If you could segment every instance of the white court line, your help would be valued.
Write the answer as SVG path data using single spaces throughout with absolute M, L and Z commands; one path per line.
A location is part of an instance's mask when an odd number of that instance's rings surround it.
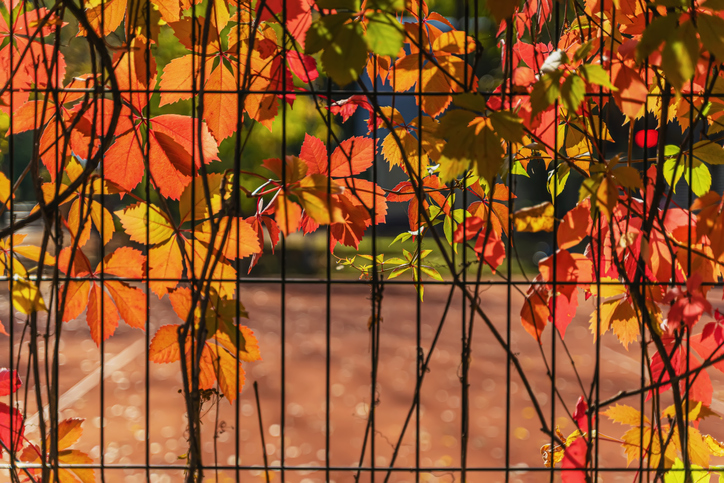
M 73 386 L 60 397 L 58 407 L 59 412 L 71 407 L 75 402 L 82 398 L 99 384 L 100 380 L 100 366 L 85 377 Z M 104 379 L 109 377 L 116 371 L 122 368 L 138 356 L 145 353 L 145 340 L 138 340 L 105 363 Z M 40 413 L 36 413 L 25 420 L 27 425 L 37 425 Z M 49 405 L 46 405 L 43 410 L 45 417 L 49 418 Z

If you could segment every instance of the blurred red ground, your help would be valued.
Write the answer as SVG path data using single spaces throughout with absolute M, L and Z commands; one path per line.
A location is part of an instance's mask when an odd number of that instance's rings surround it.
M 285 299 L 285 375 L 281 371 L 281 286 L 261 283 L 242 286 L 241 298 L 251 316 L 248 324 L 259 339 L 263 361 L 245 364 L 246 384 L 238 401 L 238 422 L 235 415 L 236 405 L 222 399 L 218 409 L 209 403 L 204 419 L 204 455 L 206 463 L 233 464 L 235 457 L 234 435 L 238 433 L 238 461 L 243 465 L 263 465 L 257 412 L 252 384 L 258 381 L 267 451 L 270 465 L 280 465 L 282 392 L 284 386 L 285 442 L 285 465 L 297 467 L 271 475 L 273 480 L 308 483 L 325 481 L 325 436 L 326 286 L 319 284 L 288 284 Z M 504 482 L 505 472 L 491 469 L 506 466 L 506 430 L 510 434 L 509 459 L 512 483 L 549 481 L 550 475 L 531 470 L 544 467 L 539 448 L 548 441 L 519 378 L 511 367 L 509 425 L 506 429 L 506 356 L 480 318 L 474 321 L 472 364 L 470 370 L 470 410 L 468 466 L 488 470 L 468 473 L 466 482 Z M 330 297 L 331 465 L 336 468 L 358 466 L 370 403 L 371 360 L 368 322 L 371 306 L 369 287 L 334 284 Z M 460 466 L 461 440 L 461 329 L 464 307 L 459 295 L 454 297 L 421 392 L 419 465 L 439 469 L 421 472 L 420 481 L 461 482 L 461 474 L 448 468 Z M 375 466 L 387 467 L 414 394 L 416 358 L 416 293 L 412 287 L 386 285 L 384 289 L 376 415 Z M 145 333 L 122 325 L 106 344 L 106 362 L 114 361 L 105 378 L 105 463 L 110 466 L 145 465 Z M 86 418 L 83 435 L 77 447 L 100 461 L 100 376 L 97 372 L 100 355 L 82 318 L 65 325 L 62 349 L 62 389 L 67 405 L 61 416 Z M 150 412 L 150 464 L 183 465 L 178 456 L 186 453 L 185 423 L 179 366 L 151 364 L 148 397 Z M 552 364 L 551 330 L 547 328 L 542 347 L 522 329 L 518 315 L 523 297 L 512 290 L 511 341 L 549 422 L 552 415 L 551 383 L 541 354 Z M 634 344 L 626 351 L 610 332 L 601 339 L 600 398 L 604 400 L 624 389 L 640 387 L 640 345 Z M 578 370 L 585 390 L 589 392 L 595 366 L 596 348 L 588 328 L 592 304 L 584 303 L 568 330 L 565 343 Z M 425 355 L 439 323 L 450 288 L 427 285 L 420 315 L 421 340 Z M 570 412 L 582 392 L 563 344 L 555 343 L 556 387 Z M 506 334 L 507 288 L 497 286 L 482 289 L 482 306 L 502 333 Z M 625 468 L 627 462 L 619 443 L 601 441 L 598 458 L 602 468 Z M 415 468 L 415 417 L 404 439 L 395 468 Z M 152 329 L 179 321 L 166 302 L 152 297 Z M 145 470 L 134 468 L 105 470 L 105 482 L 146 482 Z M 182 470 L 151 470 L 152 482 L 182 482 Z M 574 427 L 559 401 L 555 407 L 555 422 L 566 436 Z M 710 418 L 702 423 L 702 431 L 724 440 L 723 421 Z M 619 438 L 628 428 L 613 424 L 601 416 L 600 434 Z M 634 471 L 606 471 L 599 474 L 603 481 L 634 481 Z M 355 482 L 355 469 L 331 471 L 330 481 Z M 711 370 L 716 398 L 712 408 L 721 410 L 722 376 Z M 206 472 L 208 481 L 237 481 L 234 471 Z M 265 481 L 262 470 L 239 472 L 239 481 Z M 415 481 L 415 472 L 394 471 L 389 481 Z M 371 466 L 369 444 L 362 465 Z M 363 471 L 359 481 L 372 481 L 370 472 Z M 386 473 L 380 469 L 373 481 L 383 481 Z M 639 397 L 623 402 L 638 407 Z M 220 429 L 215 444 L 213 439 L 215 425 Z M 7 348 L 0 361 L 7 366 Z M 34 404 L 29 404 L 28 415 L 35 413 Z M 33 440 L 34 426 L 27 429 Z M 31 390 L 27 400 L 35 400 Z

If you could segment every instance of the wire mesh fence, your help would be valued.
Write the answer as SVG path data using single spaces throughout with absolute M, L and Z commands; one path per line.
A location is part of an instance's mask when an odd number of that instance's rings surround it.
M 113 482 L 232 481 L 564 481 L 711 481 L 723 453 L 720 390 L 724 339 L 720 304 L 724 217 L 718 167 L 722 163 L 719 53 L 724 53 L 720 2 L 548 1 L 503 2 L 391 0 L 124 1 L 7 1 L 0 6 L 0 124 L 2 149 L 0 259 L 7 288 L 0 297 L 3 350 L 0 354 L 0 470 L 7 481 Z

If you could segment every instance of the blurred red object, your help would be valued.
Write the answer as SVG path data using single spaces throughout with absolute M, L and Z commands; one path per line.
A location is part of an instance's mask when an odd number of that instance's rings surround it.
M 658 132 L 655 130 L 641 130 L 636 133 L 634 137 L 634 141 L 638 147 L 643 147 L 650 148 L 656 146 L 658 139 Z

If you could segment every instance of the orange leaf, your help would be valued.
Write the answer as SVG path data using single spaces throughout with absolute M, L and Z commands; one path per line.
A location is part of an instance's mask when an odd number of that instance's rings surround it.
M 178 342 L 178 331 L 181 325 L 166 325 L 159 328 L 152 339 L 149 350 L 149 360 L 153 362 L 162 363 L 171 363 L 180 360 L 180 348 Z
M 648 89 L 637 72 L 633 69 L 620 62 L 612 63 L 612 70 L 613 84 L 619 91 L 613 92 L 613 96 L 618 106 L 625 115 L 634 120 L 641 111 L 648 94 Z
M 141 251 L 128 247 L 120 247 L 106 257 L 103 263 L 103 268 L 104 272 L 113 275 L 126 278 L 139 279 L 143 278 L 145 274 L 145 268 L 146 258 Z
M 590 213 L 590 200 L 587 198 L 574 208 L 566 213 L 558 227 L 557 236 L 558 245 L 560 249 L 565 249 L 573 247 L 582 241 L 589 233 L 592 227 L 592 219 Z
M 118 325 L 118 312 L 110 296 L 101 289 L 97 284 L 93 283 L 91 288 L 86 319 L 91 331 L 91 337 L 98 346 L 100 346 L 101 336 L 101 323 L 103 328 L 103 341 L 113 335 Z M 101 308 L 101 295 L 103 303 Z
M 192 91 L 194 83 L 194 77 L 198 78 L 199 66 L 199 62 L 198 58 L 194 59 L 194 55 L 190 54 L 172 59 L 164 68 L 160 83 L 161 92 L 159 106 L 162 106 L 183 100 L 190 99 L 193 95 Z M 194 67 L 196 68 L 196 76 L 193 75 Z M 199 82 L 197 79 L 197 86 Z
M 146 294 L 138 288 L 132 287 L 125 282 L 112 280 L 106 280 L 105 285 L 116 304 L 121 317 L 129 326 L 141 329 L 145 329 L 146 321 Z
M 146 258 L 141 251 L 128 247 L 121 247 L 107 256 L 103 262 L 103 268 L 104 272 L 118 277 L 131 278 L 143 278 L 146 266 Z M 96 274 L 100 271 L 96 269 Z
M 236 93 L 238 86 L 235 77 L 221 62 L 208 79 L 205 89 L 214 93 L 204 95 L 204 108 L 203 117 L 206 121 L 210 130 L 216 139 L 218 143 L 232 135 L 237 130 L 238 112 L 238 97 Z M 221 94 L 217 92 L 228 92 L 228 94 Z
M 336 177 L 345 177 L 361 173 L 370 167 L 374 161 L 375 153 L 375 148 L 373 139 L 361 136 L 359 137 L 353 137 L 342 142 L 331 155 L 331 176 Z M 321 174 L 327 174 L 325 169 Z
M 550 313 L 548 305 L 548 293 L 545 287 L 538 286 L 526 297 L 521 310 L 521 318 L 524 329 L 540 343 L 542 342 L 541 335 L 547 324 Z
M 208 254 L 208 250 L 201 242 L 184 239 L 186 252 L 192 260 L 193 269 L 197 278 L 208 281 L 217 292 L 220 297 L 233 296 L 236 289 L 235 282 L 232 281 L 236 279 L 236 271 L 228 262 L 223 259 L 216 263 L 212 274 L 204 273 L 204 263 Z M 210 264 L 207 271 L 211 266 Z
M 286 236 L 297 231 L 299 228 L 299 224 L 301 219 L 302 211 L 301 207 L 287 198 L 284 194 L 280 192 L 276 201 L 276 221 L 281 232 Z
M 58 423 L 58 449 L 62 451 L 76 443 L 82 434 L 82 430 L 81 425 L 85 419 L 71 418 Z M 47 446 L 50 447 L 50 436 L 47 437 Z
M 149 167 L 151 179 L 162 195 L 173 200 L 178 200 L 186 186 L 191 182 L 192 166 L 191 155 L 187 152 L 170 136 L 155 132 L 148 135 L 149 149 Z
M 191 309 L 192 298 L 190 289 L 186 287 L 179 287 L 169 293 L 169 299 L 173 309 L 180 319 L 185 322 Z
M 245 326 L 237 325 L 224 321 L 219 325 L 219 329 L 214 336 L 217 342 L 224 346 L 235 358 L 238 351 L 238 356 L 242 361 L 251 362 L 261 360 L 261 356 L 258 341 L 252 330 Z M 230 335 L 233 335 L 234 341 Z
M 127 191 L 133 190 L 142 180 L 145 170 L 143 159 L 144 159 L 144 152 L 142 149 L 142 137 L 135 128 L 121 135 L 120 135 L 106 153 L 104 159 L 104 175 L 107 180 Z
M 68 214 L 67 223 L 73 239 L 77 239 L 77 247 L 84 247 L 90 238 L 91 221 L 89 216 L 89 208 L 85 200 L 77 199 L 73 203 Z
M 327 174 L 328 159 L 328 153 L 325 144 L 319 139 L 306 133 L 301 149 L 299 158 L 305 162 L 308 165 L 307 174 Z
M 101 238 L 104 245 L 110 241 L 115 231 L 115 225 L 111 213 L 100 203 L 96 201 L 91 201 L 91 206 L 90 217 L 93 224 L 101 235 Z
M 215 237 L 214 250 L 220 250 L 224 234 L 228 232 L 222 253 L 228 259 L 233 260 L 237 258 L 244 258 L 260 251 L 261 249 L 257 235 L 251 225 L 242 218 L 236 218 L 224 217 L 219 220 L 218 230 Z M 212 243 L 209 223 L 203 223 L 203 231 L 197 232 L 196 238 L 208 244 Z
M 189 156 L 193 153 L 196 166 L 199 167 L 202 159 L 205 164 L 215 161 L 219 161 L 218 154 L 218 146 L 216 141 L 209 131 L 207 124 L 203 122 L 201 124 L 201 142 L 199 145 L 198 135 L 199 121 L 189 116 L 171 114 L 156 116 L 150 121 L 153 131 L 157 133 L 162 133 L 172 138 L 174 142 L 183 148 Z
M 61 295 L 67 285 L 67 294 L 64 300 L 65 304 L 65 307 L 62 320 L 65 322 L 72 320 L 80 316 L 86 308 L 88 304 L 88 299 L 91 283 L 89 280 L 75 281 L 73 280 L 68 282 L 66 286 L 61 287 L 60 291 Z
M 163 243 L 150 249 L 148 261 L 149 265 L 149 277 L 154 280 L 149 283 L 151 290 L 161 298 L 166 294 L 168 290 L 176 286 L 183 273 L 183 256 L 174 236 Z
M 224 349 L 217 345 L 209 349 L 209 351 L 214 362 L 214 369 L 221 389 L 225 397 L 232 403 L 236 398 L 244 384 L 245 380 L 245 373 L 240 362 Z
M 58 257 L 57 262 L 59 270 L 64 273 L 75 277 L 79 277 L 91 274 L 92 272 L 89 261 L 81 249 L 76 249 L 74 253 L 71 247 L 67 247 L 62 250 Z M 69 272 L 68 266 L 71 260 L 71 255 L 73 255 L 73 264 Z

